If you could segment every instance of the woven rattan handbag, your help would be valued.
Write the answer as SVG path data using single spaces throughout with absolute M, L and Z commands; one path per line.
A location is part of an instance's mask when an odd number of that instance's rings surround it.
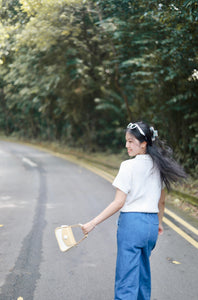
M 81 224 L 77 224 L 75 225 L 69 225 L 71 226 L 65 225 L 60 226 L 62 227 L 57 227 L 55 230 L 55 234 L 60 250 L 63 252 L 67 251 L 73 247 L 78 245 L 81 242 L 88 236 L 86 235 L 84 235 L 82 239 L 81 239 L 77 242 L 74 236 L 74 234 L 72 230 L 72 228 L 78 227 L 82 227 L 82 225 Z

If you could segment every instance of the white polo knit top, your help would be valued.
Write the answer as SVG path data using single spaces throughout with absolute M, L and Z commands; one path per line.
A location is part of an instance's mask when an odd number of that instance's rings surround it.
M 159 212 L 158 205 L 159 200 L 161 195 L 161 191 L 163 188 L 160 175 L 159 169 L 155 165 L 150 155 L 148 154 L 144 154 L 142 155 L 138 155 L 134 158 L 122 162 L 118 174 L 113 182 L 113 186 L 119 189 L 128 195 L 124 205 L 120 211 L 123 212 L 138 212 L 157 213 Z

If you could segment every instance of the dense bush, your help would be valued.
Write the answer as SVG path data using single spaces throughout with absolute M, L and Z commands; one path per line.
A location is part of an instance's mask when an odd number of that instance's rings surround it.
M 156 127 L 161 137 L 166 140 L 175 150 L 177 157 L 189 171 L 195 174 L 198 154 L 198 51 L 198 1 L 180 1 L 176 3 L 169 1 L 154 1 L 100 0 L 94 1 L 68 0 L 1 0 L 0 41 L 0 128 L 8 135 L 15 133 L 28 138 L 41 138 L 47 140 L 60 140 L 71 145 L 79 146 L 86 150 L 110 149 L 117 151 L 123 146 L 121 142 L 124 128 L 128 122 L 143 119 Z

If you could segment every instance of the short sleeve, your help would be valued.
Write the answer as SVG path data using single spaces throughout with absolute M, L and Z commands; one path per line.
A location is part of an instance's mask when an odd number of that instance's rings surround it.
M 131 176 L 132 178 L 131 173 L 127 164 L 125 163 L 127 162 L 122 162 L 124 163 L 121 163 L 119 171 L 112 184 L 115 187 L 119 189 L 125 193 L 126 194 L 130 193 L 132 181 Z

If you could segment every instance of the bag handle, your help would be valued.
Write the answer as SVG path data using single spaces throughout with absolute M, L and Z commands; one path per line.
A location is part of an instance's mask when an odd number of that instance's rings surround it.
M 80 227 L 82 228 L 82 224 L 80 222 L 79 224 L 69 225 L 63 225 L 60 227 L 69 227 L 73 228 Z M 76 246 L 82 242 L 86 237 L 87 239 L 88 234 L 84 234 L 84 236 L 80 241 L 76 242 L 76 245 L 74 246 Z

